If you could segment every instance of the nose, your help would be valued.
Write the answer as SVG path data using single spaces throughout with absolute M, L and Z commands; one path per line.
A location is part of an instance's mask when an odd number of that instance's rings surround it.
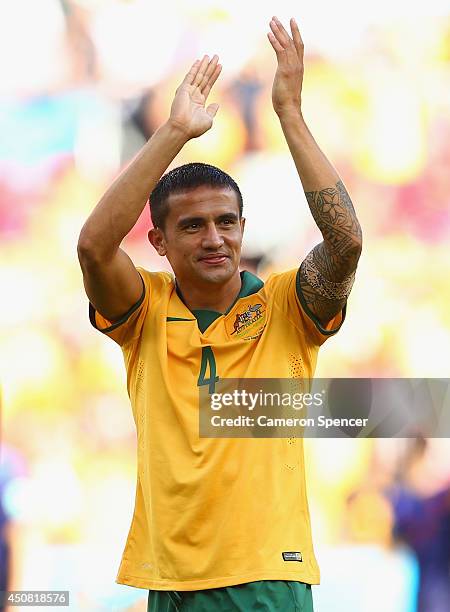
M 202 249 L 218 250 L 224 243 L 223 237 L 221 235 L 218 231 L 215 223 L 211 223 L 207 225 L 202 241 Z

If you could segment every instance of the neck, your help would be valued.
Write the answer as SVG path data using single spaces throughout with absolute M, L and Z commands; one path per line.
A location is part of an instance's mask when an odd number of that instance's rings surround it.
M 210 310 L 225 313 L 235 300 L 241 288 L 241 277 L 238 269 L 235 274 L 227 282 L 222 284 L 214 283 L 206 283 L 202 286 L 190 284 L 189 281 L 183 281 L 177 278 L 177 284 L 178 290 L 182 297 L 184 304 L 191 310 Z

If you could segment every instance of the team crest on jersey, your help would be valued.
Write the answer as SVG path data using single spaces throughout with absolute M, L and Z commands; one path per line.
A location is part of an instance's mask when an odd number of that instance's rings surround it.
M 227 330 L 229 335 L 233 338 L 238 338 L 248 340 L 257 338 L 262 332 L 266 323 L 266 310 L 265 305 L 258 300 L 251 302 L 246 302 L 235 310 L 227 323 Z

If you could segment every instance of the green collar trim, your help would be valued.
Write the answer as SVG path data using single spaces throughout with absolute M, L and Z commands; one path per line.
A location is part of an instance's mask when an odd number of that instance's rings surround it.
M 198 327 L 203 334 L 213 322 L 221 316 L 226 315 L 231 311 L 239 299 L 255 294 L 264 286 L 264 282 L 255 275 L 245 270 L 240 273 L 241 279 L 241 288 L 236 298 L 226 312 L 222 313 L 217 311 L 205 309 L 198 309 L 191 311 L 197 320 Z M 176 291 L 181 300 L 184 302 L 181 292 L 180 292 L 177 283 L 176 286 Z
M 239 299 L 249 296 L 258 292 L 264 285 L 263 281 L 253 274 L 245 270 L 240 273 L 241 279 L 241 288 L 235 300 L 234 301 L 224 314 L 228 314 L 232 309 L 235 305 Z
M 193 313 L 197 320 L 198 327 L 202 333 L 205 332 L 208 327 L 217 319 L 223 314 L 217 311 L 205 310 L 192 310 Z
M 229 312 L 236 302 L 243 297 L 247 297 L 256 293 L 264 287 L 264 282 L 255 275 L 250 272 L 246 270 L 240 273 L 242 282 L 241 289 L 233 305 L 229 308 L 227 312 Z

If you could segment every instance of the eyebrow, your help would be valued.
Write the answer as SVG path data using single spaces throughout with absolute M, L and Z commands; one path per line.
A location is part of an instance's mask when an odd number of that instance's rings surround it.
M 205 221 L 205 217 L 192 217 L 185 217 L 180 219 L 177 224 L 177 227 L 183 227 L 187 226 L 191 224 L 199 224 Z M 214 221 L 219 222 L 225 220 L 233 220 L 237 221 L 239 216 L 235 213 L 231 212 L 230 213 L 226 213 L 219 215 Z
M 238 220 L 238 215 L 236 215 L 236 213 L 229 212 L 231 213 L 225 213 L 217 217 L 218 222 L 219 221 L 226 220 Z
M 198 223 L 196 224 L 203 222 L 205 218 L 199 217 L 184 217 L 179 220 L 177 224 L 177 227 L 184 227 L 191 224 Z

